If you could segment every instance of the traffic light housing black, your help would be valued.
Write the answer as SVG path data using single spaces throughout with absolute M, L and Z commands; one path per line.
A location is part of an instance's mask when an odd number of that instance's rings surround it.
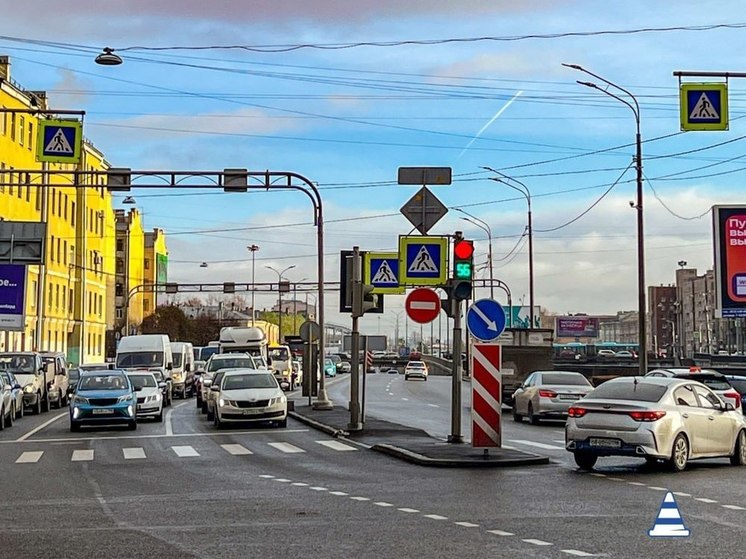
M 463 280 L 471 282 L 473 278 L 474 266 L 474 246 L 472 240 L 458 239 L 454 240 L 453 251 L 453 278 L 456 280 Z
M 446 294 L 446 298 L 441 300 L 441 306 L 449 318 L 455 318 L 455 303 L 465 300 L 470 299 L 472 294 L 472 285 L 470 281 L 460 280 L 455 280 L 451 279 L 443 288 Z
M 378 308 L 378 299 L 380 296 L 371 292 L 375 289 L 373 285 L 358 283 L 353 285 L 352 302 L 352 317 L 361 317 L 367 312 Z

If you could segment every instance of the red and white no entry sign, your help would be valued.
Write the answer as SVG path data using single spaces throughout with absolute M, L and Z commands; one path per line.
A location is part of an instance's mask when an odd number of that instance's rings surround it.
M 441 304 L 440 297 L 436 291 L 426 288 L 417 288 L 408 294 L 405 305 L 407 315 L 414 321 L 422 324 L 431 322 L 437 317 L 441 309 Z
M 471 357 L 472 385 L 472 447 L 478 448 L 501 447 L 501 418 L 502 382 L 500 370 L 501 364 L 501 348 L 499 344 L 491 343 L 473 343 Z

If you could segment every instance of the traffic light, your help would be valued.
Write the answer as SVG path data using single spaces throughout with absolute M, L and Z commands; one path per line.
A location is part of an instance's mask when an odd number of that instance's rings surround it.
M 378 307 L 378 299 L 380 295 L 373 294 L 374 286 L 367 284 L 358 283 L 353 284 L 352 301 L 352 317 L 362 317 L 366 312 L 374 310 Z
M 455 239 L 453 249 L 453 278 L 457 280 L 465 280 L 470 282 L 473 277 L 473 263 L 474 249 L 473 240 Z
M 441 299 L 441 306 L 444 310 L 449 318 L 455 318 L 455 305 L 459 302 L 471 298 L 472 292 L 472 285 L 470 281 L 462 280 L 458 280 L 450 279 L 446 285 L 442 287 L 446 294 L 446 299 Z

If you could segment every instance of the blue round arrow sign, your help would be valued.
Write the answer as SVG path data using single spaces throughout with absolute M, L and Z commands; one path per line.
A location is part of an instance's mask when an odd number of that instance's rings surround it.
M 492 341 L 499 337 L 501 333 L 505 330 L 506 322 L 506 314 L 504 309 L 497 301 L 490 299 L 481 299 L 474 302 L 467 311 L 466 316 L 466 324 L 468 329 L 472 336 L 482 341 Z

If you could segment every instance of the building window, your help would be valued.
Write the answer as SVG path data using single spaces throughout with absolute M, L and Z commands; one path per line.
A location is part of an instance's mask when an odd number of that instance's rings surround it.
M 31 304 L 32 308 L 35 308 L 37 304 L 38 292 L 37 294 L 38 283 L 35 279 L 32 283 L 32 293 Z
M 115 294 L 118 298 L 119 297 L 123 296 L 124 294 L 123 284 L 119 283 L 117 283 L 115 287 Z
M 25 117 L 20 115 L 19 120 L 19 142 L 22 147 L 23 147 L 25 138 L 24 139 L 25 131 Z
M 14 192 L 15 174 L 13 173 L 14 167 L 10 166 L 9 169 L 9 195 L 13 196 Z
M 13 112 L 10 115 L 10 137 L 12 141 L 16 141 L 16 116 Z
M 4 183 L 8 180 L 6 176 L 5 171 L 6 166 L 4 162 L 0 162 L 0 193 L 3 193 L 5 191 L 5 187 Z M 4 122 L 5 116 L 0 112 L 0 122 Z
M 116 263 L 116 273 L 120 274 L 124 273 L 124 264 L 123 259 L 119 258 L 117 258 Z
M 49 252 L 51 261 L 54 262 L 54 258 L 55 254 L 54 252 L 55 238 L 54 236 L 51 236 L 51 248 Z
M 28 125 L 28 141 L 27 146 L 30 151 L 32 149 L 33 141 L 33 132 L 34 128 L 33 123 L 30 122 Z
M 121 308 L 117 308 L 116 311 L 116 318 L 118 319 L 122 319 L 123 317 L 123 309 Z
M 60 306 L 60 287 L 58 283 L 56 286 L 55 284 L 55 308 L 59 310 Z
M 48 299 L 47 306 L 50 310 L 52 309 L 53 297 L 53 285 L 50 283 L 48 286 Z
M 119 251 L 124 251 L 123 240 L 120 239 L 116 241 L 116 250 Z
M 144 262 L 144 268 L 145 270 L 149 270 L 150 268 L 150 261 L 149 259 L 145 259 Z
M 56 256 L 57 262 L 61 262 L 61 253 L 60 255 L 61 247 L 61 241 L 58 237 L 56 247 Z
M 6 131 L 6 113 L 3 112 L 4 106 L 0 106 L 0 135 L 5 135 Z
M 55 189 L 51 189 L 51 210 L 54 215 L 56 203 L 56 191 Z
M 76 221 L 76 204 L 75 202 L 71 202 L 71 225 L 75 227 Z
M 74 310 L 74 293 L 72 288 L 70 288 L 68 292 L 68 297 L 69 313 L 73 314 Z
M 68 263 L 68 245 L 66 240 L 64 240 L 63 243 L 63 261 L 66 266 Z
M 67 308 L 66 301 L 66 292 L 67 290 L 63 287 L 61 291 L 61 307 L 63 311 Z

